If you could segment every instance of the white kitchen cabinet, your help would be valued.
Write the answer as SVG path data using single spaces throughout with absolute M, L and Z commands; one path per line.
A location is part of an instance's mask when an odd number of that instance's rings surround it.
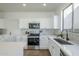
M 40 28 L 43 29 L 52 29 L 53 27 L 53 19 L 51 18 L 27 18 L 25 19 L 20 19 L 19 22 L 19 27 L 22 28 L 29 28 L 28 25 L 30 23 L 40 23 Z
M 22 28 L 29 28 L 29 23 L 40 23 L 40 18 L 27 18 L 25 19 L 20 19 L 19 22 L 19 27 Z
M 29 20 L 25 19 L 20 19 L 19 22 L 19 28 L 29 28 L 28 25 Z
M 48 38 L 49 42 L 48 40 L 49 44 L 49 51 L 52 56 L 60 56 L 60 49 L 56 43 L 52 40 Z
M 48 43 L 49 41 L 49 46 L 48 44 L 50 54 L 53 56 L 54 48 L 53 47 L 53 43 L 49 38 Z
M 40 21 L 40 28 L 43 29 L 52 29 L 53 27 L 53 20 L 50 18 L 42 18 Z
M 48 49 L 48 40 L 47 36 L 40 36 L 40 49 Z
M 54 19 L 53 23 L 54 27 L 53 25 L 54 29 L 59 29 L 59 24 L 58 19 L 58 15 L 54 15 Z
M 0 19 L 0 28 L 5 28 L 4 25 L 4 19 Z
M 55 42 L 53 46 L 54 50 L 53 55 L 56 56 L 60 56 L 60 48 L 59 47 Z

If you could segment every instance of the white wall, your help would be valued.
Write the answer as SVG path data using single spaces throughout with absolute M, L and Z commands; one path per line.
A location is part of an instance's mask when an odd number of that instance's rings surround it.
M 5 19 L 4 20 L 5 25 L 4 23 L 6 30 L 7 28 L 8 33 L 11 32 L 16 32 L 14 31 L 18 32 L 19 28 L 23 26 L 19 26 L 19 20 L 20 20 L 23 19 L 21 20 L 26 19 L 26 21 L 24 22 L 28 23 L 28 21 L 32 22 L 30 21 L 36 22 L 34 21 L 42 23 L 40 24 L 41 28 L 47 28 L 45 27 L 49 28 L 53 28 L 53 18 L 54 12 L 1 12 L 1 13 L 3 17 L 1 17 Z M 25 25 L 21 24 L 24 26 L 26 26 L 26 23 Z

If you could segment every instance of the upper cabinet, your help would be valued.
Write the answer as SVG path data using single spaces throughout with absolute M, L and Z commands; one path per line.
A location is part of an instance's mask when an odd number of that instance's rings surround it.
M 63 29 L 66 30 L 64 29 L 72 30 L 72 24 L 73 18 L 72 13 L 73 15 L 72 10 L 72 4 L 70 4 L 70 5 L 66 7 L 63 11 Z
M 29 28 L 28 22 L 30 22 L 26 19 L 19 19 L 19 27 L 20 29 L 25 28 Z
M 4 19 L 0 19 L 0 29 L 6 28 L 4 26 Z
M 19 27 L 20 29 L 24 28 L 28 29 L 29 27 L 29 23 L 40 23 L 39 18 L 27 18 L 25 19 L 20 19 L 19 22 Z
M 40 21 L 40 28 L 43 29 L 52 29 L 53 27 L 53 19 L 51 18 L 41 18 Z
M 19 22 L 19 28 L 27 28 L 28 30 L 29 26 L 29 23 L 40 23 L 40 28 L 43 29 L 52 29 L 53 27 L 53 19 L 51 18 L 32 18 L 26 19 L 28 18 L 24 19 L 20 19 Z
M 58 16 L 56 15 L 54 15 L 54 22 L 53 23 L 54 27 L 53 25 L 54 29 L 59 29 L 59 25 Z

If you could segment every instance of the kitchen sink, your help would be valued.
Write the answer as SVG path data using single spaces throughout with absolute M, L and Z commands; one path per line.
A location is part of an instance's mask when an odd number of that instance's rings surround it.
M 73 44 L 64 40 L 58 38 L 54 38 L 54 40 L 55 40 L 59 43 L 65 45 L 73 45 Z

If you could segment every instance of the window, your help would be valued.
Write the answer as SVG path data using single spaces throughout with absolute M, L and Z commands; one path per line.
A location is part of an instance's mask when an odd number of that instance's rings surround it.
M 64 29 L 72 29 L 72 4 L 69 5 L 69 6 L 65 8 L 63 12 L 64 16 L 64 18 L 62 19 L 64 19 L 63 23 L 64 27 Z

